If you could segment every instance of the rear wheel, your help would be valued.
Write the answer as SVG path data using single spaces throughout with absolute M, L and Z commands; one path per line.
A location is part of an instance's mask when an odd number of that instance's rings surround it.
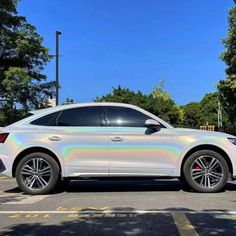
M 229 170 L 227 163 L 223 157 L 218 153 L 213 151 L 207 150 L 202 150 L 194 153 L 190 156 L 188 158 L 184 164 L 183 171 L 185 180 L 191 188 L 198 192 L 212 193 L 220 191 L 225 185 L 227 182 Z
M 58 163 L 50 156 L 44 153 L 33 153 L 26 156 L 21 160 L 17 166 L 16 171 L 16 179 L 18 184 L 22 191 L 26 192 L 26 193 L 34 195 L 39 194 L 46 194 L 51 192 L 55 187 L 58 181 L 60 173 L 60 169 Z

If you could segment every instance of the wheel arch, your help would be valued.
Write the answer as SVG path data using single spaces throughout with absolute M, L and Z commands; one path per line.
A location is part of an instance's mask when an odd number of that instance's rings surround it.
M 217 146 L 210 144 L 205 144 L 203 145 L 199 145 L 194 147 L 187 152 L 184 157 L 181 164 L 181 176 L 183 176 L 183 167 L 185 162 L 190 155 L 198 151 L 203 150 L 207 150 L 214 151 L 220 154 L 226 161 L 228 165 L 229 169 L 229 173 L 232 178 L 233 170 L 233 166 L 231 161 L 228 155 L 224 150 Z
M 35 147 L 30 147 L 24 150 L 17 155 L 13 163 L 12 170 L 12 176 L 15 177 L 16 169 L 16 168 L 19 163 L 21 159 L 27 155 L 37 152 L 39 152 L 44 153 L 50 155 L 58 164 L 60 169 L 61 175 L 63 171 L 62 166 L 62 164 L 56 154 L 52 151 L 44 147 L 41 147 L 37 146 Z

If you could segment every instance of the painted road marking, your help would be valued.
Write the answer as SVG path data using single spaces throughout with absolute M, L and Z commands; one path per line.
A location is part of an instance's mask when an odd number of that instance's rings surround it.
M 172 217 L 180 235 L 182 236 L 186 236 L 190 235 L 193 236 L 197 236 L 200 235 L 196 232 L 194 227 L 188 219 L 184 213 L 178 212 L 174 212 L 170 214 L 172 215 Z
M 11 196 L 17 196 L 16 193 L 7 193 L 3 191 L 0 191 L 0 199 L 3 198 Z
M 38 202 L 50 196 L 51 195 L 37 195 L 33 196 L 29 195 L 24 195 L 21 193 L 7 193 L 3 191 L 0 191 L 0 203 L 4 205 L 12 205 L 29 204 L 33 204 Z M 8 197 L 9 199 L 9 200 L 7 199 Z
M 15 181 L 15 178 L 10 177 L 6 176 L 0 176 L 0 182 L 7 182 L 7 181 L 11 182 Z
M 126 213 L 123 211 L 108 210 L 104 211 L 95 211 L 83 210 L 81 211 L 0 211 L 0 217 L 1 214 L 6 216 L 10 219 L 14 220 L 23 219 L 36 219 L 41 220 L 46 219 L 50 219 L 56 216 L 61 216 L 68 219 L 80 219 L 89 218 L 87 219 L 96 218 L 135 218 L 145 214 L 143 210 L 141 215 L 139 212 L 141 211 L 126 211 Z M 182 213 L 168 211 L 169 215 L 172 215 L 175 224 L 180 236 L 187 236 L 191 235 L 198 236 L 198 234 L 186 216 Z M 236 215 L 227 215 L 227 219 L 229 216 L 233 217 Z M 157 216 L 157 214 L 152 214 L 150 215 Z M 224 212 L 221 212 L 221 215 L 224 215 Z M 159 210 L 158 214 L 162 214 Z M 207 211 L 206 214 L 210 214 Z M 193 214 L 198 213 L 197 211 Z M 147 211 L 150 216 L 149 211 Z
M 0 180 L 8 178 L 7 176 L 0 176 Z
M 1 204 L 7 205 L 11 205 L 28 204 L 33 204 L 38 202 L 44 199 L 49 196 L 51 195 L 40 195 L 30 196 L 26 196 L 20 195 L 22 196 L 16 196 L 16 199 L 13 201 L 5 202 Z
M 226 214 L 234 216 L 232 215 L 236 215 L 236 211 L 171 211 L 145 210 L 120 210 L 106 210 L 102 211 L 94 210 L 83 210 L 79 211 L 73 210 L 60 211 L 56 210 L 34 211 L 26 210 L 27 211 L 18 210 L 20 211 L 14 210 L 8 210 L 4 211 L 0 211 L 0 214 L 48 214 L 76 214 L 78 213 L 95 214 L 105 213 L 110 214 L 108 213 L 115 214 L 127 214 L 131 213 L 142 214 L 170 214 L 174 213 L 191 214 L 213 214 L 222 215 Z M 84 209 L 88 209 L 89 207 L 87 208 L 82 208 Z
M 32 196 L 28 195 L 24 195 L 17 193 L 7 193 L 3 191 L 0 191 L 0 203 L 3 198 L 4 200 L 4 202 L 0 204 L 7 205 L 12 205 L 29 204 L 33 204 L 38 202 L 51 195 L 38 195 Z M 15 200 L 9 199 L 9 201 L 5 201 L 5 197 L 6 199 L 7 197 L 11 197 Z
M 70 211 L 81 211 L 86 210 L 99 211 L 103 211 L 108 210 L 108 207 L 99 207 L 101 208 L 91 207 L 81 208 L 77 207 L 69 208 L 61 207 L 61 206 L 57 208 L 56 207 L 56 211 L 65 211 L 63 212 Z

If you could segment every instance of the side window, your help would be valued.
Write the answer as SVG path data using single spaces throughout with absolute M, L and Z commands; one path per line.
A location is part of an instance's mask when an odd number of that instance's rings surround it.
M 150 119 L 150 117 L 144 114 L 143 113 L 133 109 L 124 107 L 108 106 L 104 108 L 106 109 L 105 110 L 107 126 L 118 127 L 144 127 L 145 121 L 148 119 Z
M 56 119 L 60 112 L 56 112 L 54 113 L 53 113 L 46 115 L 31 122 L 31 124 L 35 125 L 48 126 L 55 126 L 56 124 Z
M 101 111 L 100 107 L 93 106 L 91 107 L 85 107 L 75 108 L 64 110 L 61 113 L 57 119 L 57 126 L 101 126 L 102 122 L 101 115 Z

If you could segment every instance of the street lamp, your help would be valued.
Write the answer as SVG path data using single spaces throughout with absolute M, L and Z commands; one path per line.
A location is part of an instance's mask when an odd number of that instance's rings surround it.
M 59 35 L 61 35 L 61 32 L 57 31 L 56 32 L 56 105 L 60 104 L 59 103 Z

